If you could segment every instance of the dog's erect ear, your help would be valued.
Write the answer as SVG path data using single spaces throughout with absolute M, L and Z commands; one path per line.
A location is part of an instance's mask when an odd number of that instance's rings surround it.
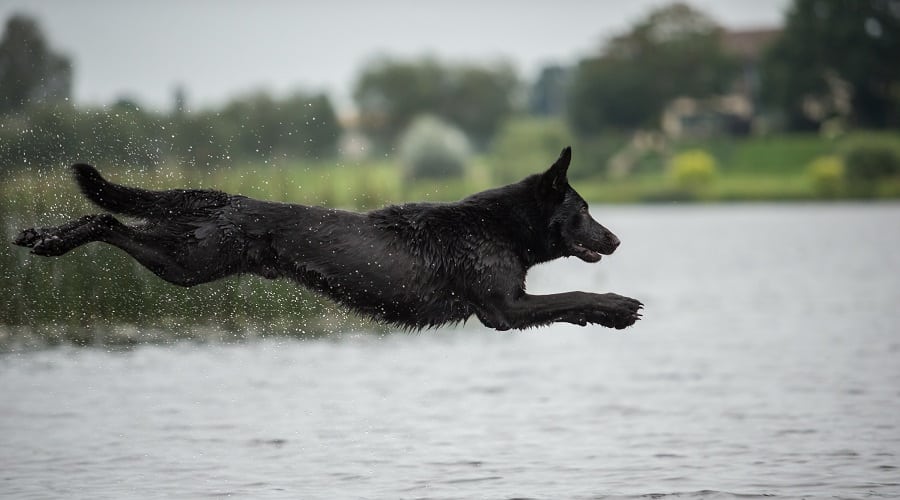
M 559 157 L 554 163 L 542 176 L 541 182 L 547 191 L 562 193 L 568 185 L 567 172 L 571 159 L 571 147 L 567 146 L 561 152 Z

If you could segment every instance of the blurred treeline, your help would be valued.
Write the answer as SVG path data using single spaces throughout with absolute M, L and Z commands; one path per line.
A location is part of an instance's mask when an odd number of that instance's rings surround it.
M 399 151 L 427 151 L 431 161 L 442 161 L 452 174 L 454 158 L 482 154 L 492 180 L 503 181 L 540 166 L 565 143 L 578 143 L 592 173 L 607 174 L 612 158 L 629 146 L 635 132 L 659 132 L 667 143 L 689 140 L 815 131 L 834 135 L 860 129 L 897 129 L 900 125 L 900 18 L 896 2 L 880 0 L 796 0 L 788 11 L 782 28 L 736 32 L 724 29 L 704 13 L 682 3 L 657 8 L 573 66 L 547 66 L 533 82 L 525 81 L 506 63 L 449 63 L 429 58 L 406 60 L 384 57 L 362 68 L 354 89 L 355 114 L 339 117 L 326 94 L 301 92 L 285 98 L 262 93 L 242 96 L 213 109 L 190 110 L 183 90 L 176 92 L 168 112 L 150 111 L 127 97 L 97 109 L 74 104 L 70 95 L 74 63 L 48 46 L 36 21 L 19 15 L 8 20 L 0 47 L 0 169 L 54 167 L 77 160 L 110 165 L 151 166 L 170 164 L 200 168 L 346 157 L 358 159 Z M 443 132 L 452 129 L 463 133 L 466 143 L 440 154 Z M 431 135 L 411 130 L 421 116 L 432 116 Z M 412 134 L 434 148 L 403 147 L 404 134 Z M 415 173 L 419 159 L 402 157 L 397 159 Z

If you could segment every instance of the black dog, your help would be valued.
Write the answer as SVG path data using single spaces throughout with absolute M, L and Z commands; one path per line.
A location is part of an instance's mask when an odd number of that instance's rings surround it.
M 560 321 L 582 325 L 594 323 L 622 330 L 640 318 L 640 301 L 618 295 L 575 292 L 538 296 L 525 293 L 525 275 L 532 265 L 572 255 L 591 263 L 616 250 L 620 240 L 588 215 L 588 205 L 569 184 L 566 175 L 572 152 L 567 147 L 548 171 L 503 187 L 482 192 L 453 203 L 415 203 L 391 206 L 365 213 L 264 201 L 207 190 L 151 191 L 117 185 L 104 180 L 91 165 L 74 164 L 75 177 L 83 193 L 101 208 L 145 220 L 140 226 L 125 225 L 109 214 L 88 215 L 57 227 L 25 229 L 13 242 L 40 256 L 58 256 L 91 241 L 102 241 L 121 248 L 161 278 L 175 284 L 188 287 L 240 273 L 252 273 L 268 278 L 288 277 L 374 319 L 413 329 L 464 321 L 474 313 L 484 325 L 500 330 L 529 328 Z

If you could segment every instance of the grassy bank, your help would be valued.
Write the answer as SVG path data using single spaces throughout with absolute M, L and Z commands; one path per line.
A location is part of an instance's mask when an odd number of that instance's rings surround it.
M 770 137 L 724 138 L 701 141 L 675 141 L 641 155 L 629 175 L 609 179 L 599 172 L 577 182 L 579 191 L 592 201 L 623 203 L 671 201 L 762 201 L 867 199 L 884 198 L 900 198 L 900 175 L 882 179 L 860 190 L 845 172 L 824 180 L 814 167 L 817 161 L 824 159 L 836 162 L 843 169 L 844 158 L 852 151 L 867 147 L 892 150 L 900 157 L 900 132 L 854 133 L 831 139 L 814 134 L 779 135 Z M 709 155 L 715 164 L 714 170 L 702 184 L 686 185 L 680 182 L 672 167 L 673 159 L 688 151 L 700 151 Z

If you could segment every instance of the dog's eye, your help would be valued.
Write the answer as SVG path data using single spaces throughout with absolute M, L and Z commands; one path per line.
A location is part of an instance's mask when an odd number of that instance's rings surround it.
M 585 205 L 581 207 L 581 212 L 584 213 L 588 213 L 589 209 L 590 208 L 586 205 Z

